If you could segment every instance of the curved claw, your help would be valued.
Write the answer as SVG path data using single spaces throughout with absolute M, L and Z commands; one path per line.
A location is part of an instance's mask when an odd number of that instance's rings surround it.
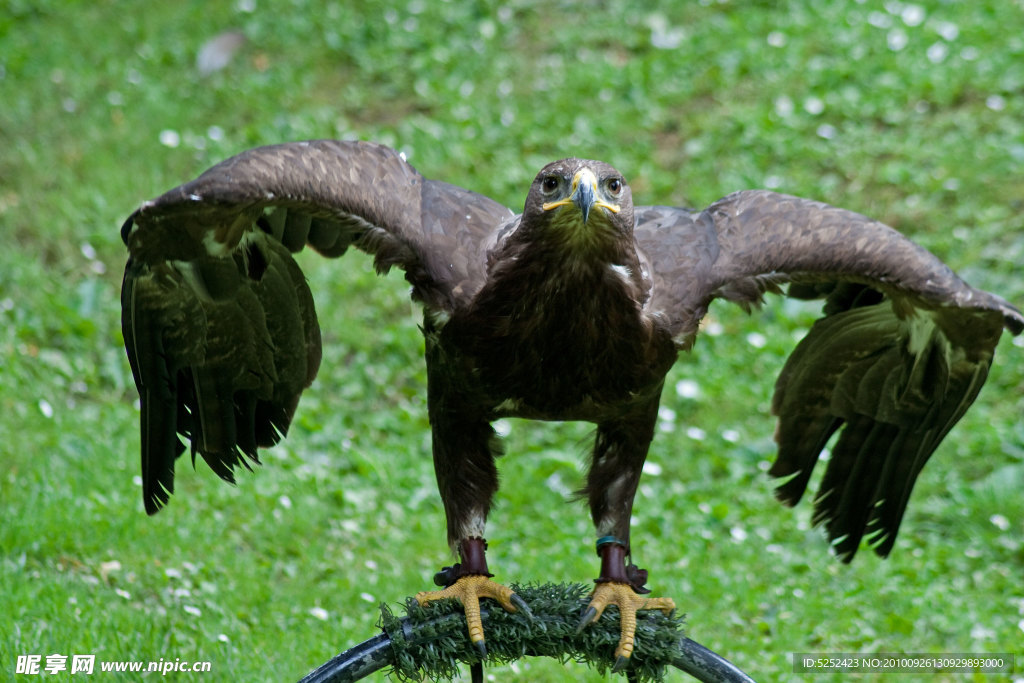
M 581 633 L 585 627 L 597 620 L 599 613 L 595 607 L 589 606 L 583 613 L 577 624 L 576 630 L 576 634 Z
M 519 595 L 512 593 L 509 598 L 509 602 L 520 612 L 531 621 L 533 621 L 534 617 L 531 610 L 528 605 Z
M 637 595 L 629 584 L 616 582 L 604 582 L 598 584 L 591 597 L 591 601 L 578 626 L 577 632 L 597 619 L 608 604 L 618 605 L 620 616 L 620 640 L 615 652 L 616 661 L 612 671 L 621 671 L 627 667 L 635 645 L 635 633 L 637 624 L 636 613 L 640 610 L 658 609 L 667 614 L 671 613 L 676 606 L 670 598 L 644 598 Z
M 490 580 L 486 575 L 466 575 L 459 578 L 455 583 L 441 591 L 423 591 L 415 595 L 415 600 L 423 607 L 435 601 L 448 598 L 457 598 L 463 605 L 470 640 L 482 658 L 486 657 L 487 651 L 485 643 L 479 599 L 485 597 L 495 599 L 506 611 L 513 612 L 522 610 L 532 620 L 532 613 L 526 603 L 509 588 Z

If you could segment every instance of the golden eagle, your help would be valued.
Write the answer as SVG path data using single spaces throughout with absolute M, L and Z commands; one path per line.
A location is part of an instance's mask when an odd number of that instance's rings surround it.
M 321 360 L 320 334 L 311 292 L 291 254 L 308 245 L 325 256 L 339 257 L 351 246 L 374 255 L 378 272 L 400 266 L 424 310 L 428 403 L 436 478 L 446 514 L 448 542 L 460 561 L 434 578 L 445 590 L 418 595 L 421 602 L 454 595 L 465 605 L 471 638 L 484 652 L 477 600 L 487 595 L 511 610 L 526 607 L 509 589 L 491 581 L 485 557 L 485 522 L 498 485 L 495 459 L 500 447 L 491 423 L 503 417 L 590 421 L 598 426 L 584 489 L 595 527 L 601 570 L 582 628 L 609 604 L 619 605 L 623 632 L 616 663 L 629 663 L 636 609 L 672 609 L 672 600 L 641 598 L 647 573 L 628 562 L 631 509 L 655 426 L 664 379 L 680 351 L 689 349 L 711 301 L 719 297 L 749 307 L 787 284 L 789 296 L 825 299 L 823 316 L 796 347 L 777 380 L 772 408 L 777 418 L 778 455 L 770 474 L 784 478 L 777 496 L 791 506 L 801 498 L 822 448 L 838 432 L 815 505 L 814 521 L 824 526 L 838 556 L 849 562 L 865 538 L 882 557 L 891 551 L 915 479 L 936 447 L 975 399 L 986 377 L 1001 330 L 1024 331 L 1024 316 L 1003 299 L 967 285 L 933 255 L 876 220 L 819 202 L 761 190 L 735 192 L 703 210 L 634 205 L 626 179 L 607 163 L 572 158 L 550 163 L 531 182 L 521 215 L 469 190 L 423 177 L 394 150 L 367 142 L 311 141 L 262 147 L 243 152 L 138 208 L 121 228 L 129 253 L 122 294 L 124 339 L 140 398 L 143 489 L 146 512 L 155 514 L 173 492 L 174 462 L 184 450 L 180 434 L 223 480 L 286 433 L 303 389 L 311 384 Z

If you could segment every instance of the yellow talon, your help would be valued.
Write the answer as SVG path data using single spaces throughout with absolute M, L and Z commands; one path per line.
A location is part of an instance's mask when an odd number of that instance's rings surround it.
M 479 598 L 484 597 L 494 599 L 508 612 L 515 612 L 521 609 L 528 616 L 532 616 L 524 601 L 509 588 L 493 581 L 482 575 L 468 575 L 459 578 L 454 584 L 440 591 L 421 591 L 414 596 L 419 605 L 424 606 L 436 601 L 454 597 L 463 604 L 470 640 L 475 644 L 483 656 L 486 652 L 484 645 L 484 636 L 479 602 Z
M 669 598 L 645 598 L 637 595 L 629 584 L 613 582 L 603 582 L 596 585 L 587 609 L 579 625 L 580 629 L 598 619 L 608 605 L 613 604 L 618 606 L 620 614 L 620 640 L 614 654 L 616 658 L 615 670 L 620 670 L 628 661 L 634 650 L 637 621 L 636 616 L 637 611 L 658 609 L 669 615 L 675 608 L 675 602 Z

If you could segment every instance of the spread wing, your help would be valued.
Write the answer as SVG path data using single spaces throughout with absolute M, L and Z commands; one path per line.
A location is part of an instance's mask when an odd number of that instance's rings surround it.
M 127 352 L 141 399 L 142 470 L 146 511 L 153 514 L 166 502 L 173 487 L 174 460 L 184 449 L 177 434 L 191 438 L 193 459 L 197 451 L 221 477 L 231 482 L 233 468 L 249 457 L 257 462 L 257 447 L 275 444 L 289 426 L 302 390 L 312 382 L 320 362 L 320 334 L 312 298 L 303 274 L 291 255 L 308 244 L 325 256 L 338 257 L 352 246 L 374 255 L 379 272 L 396 265 L 404 269 L 416 299 L 435 312 L 450 312 L 469 300 L 485 279 L 487 247 L 513 212 L 485 197 L 445 183 L 425 179 L 394 150 L 367 142 L 312 141 L 255 148 L 218 164 L 194 180 L 142 205 L 125 222 L 121 234 L 130 252 L 122 288 L 122 324 Z
M 770 473 L 785 478 L 776 491 L 781 501 L 794 506 L 803 495 L 816 462 L 831 437 L 838 432 L 814 506 L 814 523 L 823 524 L 838 556 L 850 562 L 864 537 L 881 557 L 890 553 L 916 476 L 947 433 L 970 406 L 984 382 L 1003 327 L 1016 334 L 1024 330 L 1024 315 L 1000 298 L 967 285 L 931 253 L 886 226 L 856 213 L 813 201 L 765 191 L 745 191 L 729 195 L 702 212 L 664 207 L 638 207 L 636 237 L 649 266 L 652 288 L 647 309 L 666 320 L 682 346 L 690 344 L 711 299 L 723 298 L 749 307 L 789 282 L 789 296 L 825 299 L 824 315 L 798 344 L 777 380 L 772 406 L 777 419 L 778 455 Z

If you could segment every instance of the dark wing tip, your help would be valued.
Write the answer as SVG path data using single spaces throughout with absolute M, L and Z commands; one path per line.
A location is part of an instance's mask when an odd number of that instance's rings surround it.
M 184 451 L 184 446 L 178 438 L 176 432 L 176 407 L 163 401 L 155 400 L 147 392 L 142 395 L 143 404 L 141 414 L 143 499 L 147 515 L 154 515 L 167 504 L 174 489 L 175 461 Z
M 146 515 L 152 516 L 159 512 L 169 501 L 170 496 L 173 491 L 173 480 L 170 489 L 165 489 L 158 485 L 157 486 L 149 487 L 145 490 L 143 495 Z

